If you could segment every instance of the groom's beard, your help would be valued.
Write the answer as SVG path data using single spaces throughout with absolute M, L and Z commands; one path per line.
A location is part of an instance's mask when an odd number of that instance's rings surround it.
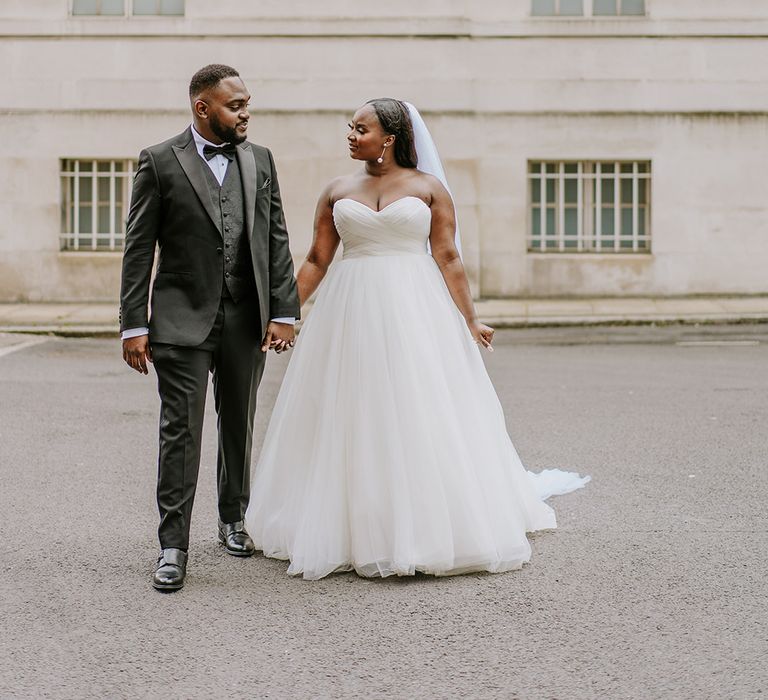
M 214 114 L 210 115 L 209 124 L 211 131 L 219 138 L 226 143 L 237 144 L 241 143 L 246 140 L 247 135 L 245 134 L 238 133 L 235 127 L 225 127 Z

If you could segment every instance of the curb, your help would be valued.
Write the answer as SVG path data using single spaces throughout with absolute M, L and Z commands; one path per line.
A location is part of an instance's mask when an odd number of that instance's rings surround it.
M 768 323 L 768 313 L 747 313 L 743 314 L 695 314 L 677 315 L 671 314 L 648 316 L 613 315 L 607 316 L 557 316 L 507 317 L 481 316 L 481 320 L 497 329 L 576 327 L 599 327 L 687 325 L 748 324 Z M 49 335 L 63 337 L 86 337 L 119 338 L 119 329 L 117 325 L 63 325 L 33 325 L 0 325 L 0 333 L 13 333 L 35 335 Z M 301 321 L 296 328 L 300 331 Z

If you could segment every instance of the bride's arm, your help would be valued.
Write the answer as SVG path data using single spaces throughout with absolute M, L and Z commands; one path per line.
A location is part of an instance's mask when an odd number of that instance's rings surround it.
M 455 243 L 455 213 L 452 198 L 442 185 L 438 182 L 433 193 L 431 208 L 432 218 L 430 241 L 432 255 L 439 268 L 454 302 L 464 318 L 475 341 L 490 349 L 494 331 L 488 326 L 481 323 L 477 317 L 464 267 Z
M 307 300 L 315 291 L 324 277 L 338 247 L 340 240 L 333 221 L 333 208 L 331 198 L 331 186 L 329 185 L 319 198 L 315 214 L 313 241 L 310 249 L 297 275 L 297 283 L 300 305 L 303 306 Z

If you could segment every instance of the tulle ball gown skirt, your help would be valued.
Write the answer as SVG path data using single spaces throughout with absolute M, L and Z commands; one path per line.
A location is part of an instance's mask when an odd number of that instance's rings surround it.
M 416 253 L 350 256 L 332 265 L 298 339 L 279 394 L 255 471 L 246 522 L 255 544 L 267 557 L 291 560 L 287 573 L 315 580 L 336 571 L 353 570 L 363 576 L 410 575 L 417 571 L 441 576 L 474 571 L 500 572 L 521 567 L 532 555 L 526 532 L 557 527 L 555 516 L 520 461 L 507 433 L 503 412 L 476 345 L 451 298 L 434 259 L 424 251 Z M 553 490 L 567 491 L 584 483 L 565 471 L 548 474 Z

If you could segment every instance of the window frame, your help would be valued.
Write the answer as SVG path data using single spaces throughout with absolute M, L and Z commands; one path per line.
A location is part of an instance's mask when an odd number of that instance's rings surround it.
M 649 5 L 652 0 L 643 0 L 644 14 L 622 14 L 621 11 L 623 0 L 616 0 L 617 4 L 617 13 L 612 15 L 606 14 L 594 14 L 594 0 L 583 0 L 583 14 L 579 15 L 563 15 L 559 13 L 560 0 L 555 0 L 556 8 L 557 11 L 553 14 L 547 15 L 533 13 L 533 4 L 534 0 L 530 0 L 528 15 L 530 19 L 537 20 L 637 20 L 647 19 L 649 16 Z
M 527 220 L 526 247 L 527 254 L 621 254 L 642 255 L 652 254 L 652 179 L 653 165 L 651 159 L 571 159 L 555 160 L 543 158 L 529 158 L 526 163 L 526 216 Z M 612 180 L 613 192 L 613 234 L 604 234 L 602 225 L 604 204 L 602 197 L 602 183 Z M 565 228 L 566 209 L 576 207 L 576 235 L 566 235 Z M 565 203 L 565 181 L 576 179 L 576 202 Z M 631 232 L 627 234 L 622 232 L 622 212 L 631 209 Z M 631 183 L 631 196 L 629 204 L 622 200 L 622 181 Z M 547 215 L 553 209 L 553 232 L 548 232 Z M 645 181 L 645 198 L 640 202 L 640 180 Z M 539 182 L 539 199 L 534 203 L 534 182 Z M 565 165 L 576 165 L 576 173 L 565 173 Z M 554 182 L 551 203 L 547 193 L 549 181 Z M 534 233 L 534 217 L 539 216 L 538 233 Z M 643 233 L 640 229 L 640 211 L 644 210 Z M 605 165 L 613 167 L 612 173 L 602 171 Z M 624 172 L 621 166 L 631 166 L 631 172 Z
M 169 19 L 182 19 L 186 17 L 186 0 L 182 0 L 183 4 L 183 12 L 180 14 L 134 14 L 134 0 L 123 0 L 123 14 L 101 14 L 100 12 L 93 14 L 75 14 L 74 10 L 75 6 L 76 0 L 69 0 L 69 17 L 74 19 L 83 20 L 96 20 L 139 19 L 143 19 L 147 18 L 152 19 L 160 18 Z M 95 0 L 100 4 L 103 0 Z M 163 0 L 155 0 L 159 3 Z
M 577 19 L 587 16 L 585 12 L 586 6 L 591 4 L 591 0 L 581 0 L 582 4 L 582 10 L 581 14 L 561 14 L 560 10 L 562 0 L 552 0 L 555 4 L 555 12 L 552 14 L 535 14 L 533 12 L 535 0 L 530 0 L 530 16 L 533 18 L 540 18 L 549 19 L 553 18 L 564 19 Z
M 59 162 L 60 190 L 60 217 L 59 250 L 66 253 L 88 252 L 93 253 L 121 253 L 124 248 L 128 213 L 130 209 L 133 179 L 139 162 L 133 158 L 116 158 L 102 157 L 90 158 L 60 157 Z M 99 178 L 109 181 L 109 197 L 105 204 L 109 207 L 109 231 L 99 231 L 99 206 L 105 203 L 99 199 Z M 90 204 L 91 228 L 90 232 L 80 231 L 80 209 Z M 80 195 L 81 181 L 87 178 L 91 180 L 90 200 L 82 204 L 83 200 Z M 119 231 L 116 222 L 118 203 L 122 208 Z M 91 165 L 91 171 L 83 171 L 79 168 L 84 162 Z M 109 170 L 99 170 L 99 164 L 109 163 Z M 121 187 L 120 202 L 117 197 L 118 187 Z M 122 171 L 116 170 L 117 163 L 122 165 Z M 67 164 L 72 164 L 72 170 L 67 169 Z M 106 245 L 99 245 L 106 240 Z

